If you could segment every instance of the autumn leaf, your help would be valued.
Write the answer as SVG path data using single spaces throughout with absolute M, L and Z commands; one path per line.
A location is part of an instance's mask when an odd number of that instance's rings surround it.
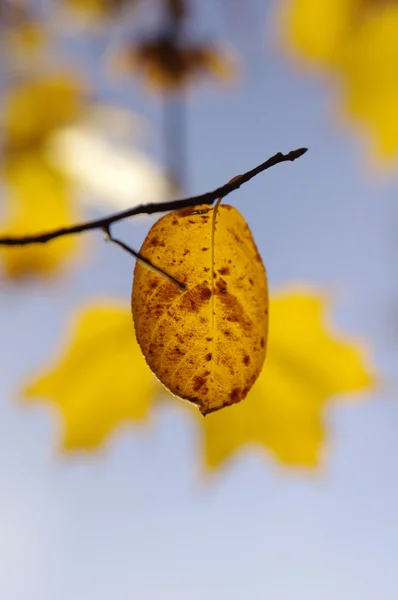
M 132 297 L 132 310 L 137 338 L 148 364 L 160 380 L 172 393 L 197 405 L 203 415 L 244 399 L 260 372 L 265 358 L 268 320 L 268 294 L 265 270 L 246 221 L 234 207 L 221 204 L 217 210 L 207 205 L 201 205 L 172 212 L 157 221 L 150 231 L 140 251 L 141 255 L 186 286 L 182 291 L 177 285 L 139 263 L 135 267 Z
M 101 445 L 111 432 L 128 422 L 140 422 L 147 416 L 151 400 L 159 386 L 156 380 L 148 368 L 136 341 L 129 311 L 115 302 L 91 305 L 81 312 L 68 329 L 68 338 L 63 351 L 53 366 L 41 376 L 27 384 L 23 392 L 24 398 L 28 401 L 46 400 L 56 407 L 62 417 L 63 431 L 61 444 L 64 450 L 92 450 Z
M 72 189 L 66 177 L 50 164 L 47 154 L 47 145 L 50 138 L 58 129 L 77 117 L 82 109 L 82 90 L 77 81 L 66 74 L 28 81 L 8 92 L 5 97 L 1 119 L 4 146 L 3 159 L 0 169 L 6 187 L 5 200 L 6 221 L 0 224 L 1 234 L 10 236 L 41 232 L 70 224 L 77 219 L 72 197 Z M 12 280 L 36 274 L 48 276 L 54 273 L 69 260 L 73 250 L 77 248 L 77 240 L 70 237 L 66 237 L 47 245 L 31 245 L 18 248 L 2 248 L 0 254 L 3 261 L 5 275 Z
M 318 295 L 307 291 L 294 290 L 271 297 L 270 326 L 267 359 L 260 376 L 244 402 L 200 419 L 199 427 L 203 427 L 205 462 L 209 469 L 218 468 L 239 451 L 254 445 L 270 451 L 284 464 L 314 467 L 321 461 L 325 443 L 323 413 L 326 406 L 339 395 L 344 395 L 359 391 L 369 390 L 374 381 L 366 366 L 361 348 L 352 341 L 334 333 L 325 323 L 326 311 L 325 299 Z
M 83 90 L 81 84 L 72 76 L 67 74 L 46 76 L 42 78 L 32 79 L 7 92 L 3 100 L 1 122 L 3 137 L 4 151 L 7 157 L 14 156 L 16 152 L 37 150 L 44 145 L 49 136 L 58 128 L 66 125 L 75 119 L 82 112 Z
M 398 4 L 391 0 L 323 0 L 317 3 L 310 0 L 287 0 L 281 7 L 281 23 L 284 43 L 288 51 L 299 56 L 303 62 L 329 72 L 338 83 L 343 93 L 343 111 L 353 120 L 361 124 L 367 132 L 375 155 L 383 159 L 392 159 L 398 153 L 398 121 L 396 109 L 398 105 L 398 72 L 396 66 L 398 62 Z
M 16 160 L 11 161 L 3 167 L 3 179 L 8 188 L 6 220 L 0 223 L 0 236 L 15 236 L 41 232 L 68 225 L 77 220 L 70 197 L 71 190 L 65 179 L 39 155 L 25 153 Z M 76 237 L 65 236 L 48 244 L 36 244 L 18 247 L 1 247 L 0 252 L 4 274 L 8 279 L 18 279 L 38 273 L 47 276 L 51 275 L 70 260 L 71 253 L 78 247 L 79 242 Z

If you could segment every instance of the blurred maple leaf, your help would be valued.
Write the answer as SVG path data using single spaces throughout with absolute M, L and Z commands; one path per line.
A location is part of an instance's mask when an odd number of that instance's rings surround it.
M 228 409 L 210 415 L 201 421 L 203 427 L 206 465 L 210 468 L 218 467 L 236 452 L 248 444 L 258 444 L 271 451 L 279 460 L 288 465 L 314 466 L 318 464 L 324 444 L 323 411 L 326 405 L 334 396 L 369 389 L 374 381 L 366 368 L 361 353 L 353 342 L 332 334 L 325 326 L 325 302 L 320 296 L 313 293 L 292 291 L 271 297 L 268 351 L 263 371 L 245 401 Z
M 205 417 L 198 417 L 204 430 L 204 444 L 205 462 L 209 468 L 216 468 L 235 452 L 249 443 L 256 442 L 269 449 L 288 465 L 316 465 L 325 438 L 322 427 L 322 410 L 333 396 L 370 388 L 374 381 L 365 366 L 360 350 L 350 341 L 342 341 L 328 332 L 323 324 L 324 316 L 324 300 L 316 294 L 290 292 L 271 299 L 271 322 L 268 355 L 263 372 L 252 390 L 241 403 Z M 97 448 L 118 425 L 126 421 L 144 419 L 157 395 L 167 393 L 154 377 L 146 364 L 135 339 L 129 309 L 109 304 L 89 307 L 79 318 L 72 338 L 57 363 L 47 373 L 27 385 L 23 394 L 27 399 L 46 398 L 59 409 L 65 424 L 64 449 L 72 450 Z M 188 403 L 173 399 L 182 407 L 198 412 Z
M 2 235 L 20 235 L 42 231 L 67 225 L 77 219 L 71 197 L 71 188 L 66 178 L 50 164 L 45 153 L 47 140 L 57 129 L 73 120 L 82 110 L 83 91 L 76 80 L 66 74 L 28 81 L 6 93 L 1 120 L 3 135 L 3 157 L 1 171 L 6 187 L 6 222 L 0 225 Z M 68 259 L 71 252 L 77 245 L 77 239 L 63 239 L 55 242 L 51 247 L 36 245 L 17 248 L 2 248 L 1 252 L 6 276 L 13 278 L 36 274 L 49 275 Z
M 284 42 L 288 50 L 299 55 L 306 63 L 327 71 L 336 76 L 343 90 L 344 111 L 354 120 L 360 122 L 368 132 L 374 154 L 383 159 L 393 158 L 398 153 L 398 120 L 396 108 L 398 104 L 398 4 L 391 0 L 323 0 L 316 2 L 309 0 L 286 0 L 281 10 L 281 24 Z
M 101 445 L 106 437 L 117 427 L 131 421 L 141 421 L 146 417 L 155 392 L 160 386 L 147 366 L 135 338 L 130 311 L 115 303 L 91 305 L 80 314 L 73 328 L 67 328 L 72 334 L 65 352 L 53 369 L 29 384 L 24 391 L 25 398 L 31 399 L 39 396 L 51 401 L 61 413 L 64 425 L 62 439 L 62 447 L 66 450 L 94 449 Z

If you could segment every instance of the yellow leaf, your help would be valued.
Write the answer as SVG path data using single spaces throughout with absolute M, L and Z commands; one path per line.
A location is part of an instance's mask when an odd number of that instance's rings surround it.
M 324 326 L 325 314 L 324 300 L 319 295 L 297 291 L 272 297 L 270 309 L 270 331 L 267 358 L 261 374 L 245 401 L 224 411 L 210 415 L 201 421 L 204 431 L 205 459 L 207 466 L 214 469 L 246 446 L 255 444 L 271 451 L 279 460 L 288 465 L 315 466 L 320 460 L 324 443 L 323 411 L 327 403 L 339 395 L 367 389 L 374 383 L 366 367 L 362 353 L 352 341 L 341 339 Z
M 283 29 L 283 40 L 288 49 L 299 54 L 307 63 L 323 66 L 334 66 L 338 61 L 341 48 L 351 31 L 354 6 L 353 0 L 322 0 L 315 2 L 311 0 L 286 0 L 281 5 L 281 25 Z
M 3 176 L 8 188 L 8 204 L 9 214 L 4 223 L 0 223 L 0 235 L 7 236 L 15 236 L 36 233 L 68 225 L 76 221 L 77 217 L 72 209 L 69 186 L 63 177 L 56 171 L 41 157 L 35 154 L 21 154 L 14 160 L 7 163 L 3 167 Z M 0 254 L 5 274 L 8 278 L 16 279 L 35 274 L 51 275 L 69 260 L 71 254 L 78 244 L 77 236 L 66 236 L 56 240 L 52 241 L 47 244 L 36 244 L 18 247 L 0 247 Z
M 9 153 L 37 147 L 45 142 L 47 137 L 58 128 L 76 118 L 82 106 L 82 88 L 76 80 L 67 74 L 62 74 L 29 81 L 10 91 L 3 100 L 3 105 L 1 121 L 3 131 L 5 151 Z
M 157 383 L 145 362 L 135 338 L 129 311 L 116 303 L 111 302 L 107 304 L 98 304 L 87 307 L 78 317 L 77 321 L 68 331 L 68 339 L 63 351 L 52 368 L 37 379 L 27 384 L 23 396 L 28 399 L 46 399 L 57 408 L 63 419 L 62 447 L 67 450 L 89 450 L 97 448 L 114 429 L 128 421 L 142 421 L 147 415 L 151 398 L 157 388 Z
M 352 117 L 366 126 L 372 144 L 381 158 L 391 159 L 398 154 L 398 116 L 397 111 L 398 97 L 398 4 L 392 5 L 388 8 L 364 18 L 357 30 L 355 35 L 347 42 L 345 50 L 341 60 L 341 76 L 346 88 L 346 110 Z
M 172 393 L 197 405 L 203 415 L 244 399 L 260 372 L 265 358 L 268 320 L 268 295 L 265 269 L 246 222 L 236 209 L 227 205 L 219 205 L 218 212 L 205 204 L 172 212 L 157 221 L 150 231 L 141 249 L 141 254 L 155 265 L 186 285 L 186 289 L 182 290 L 169 280 L 137 263 L 135 269 L 132 296 L 132 309 L 137 338 L 148 364 L 161 381 Z
M 374 154 L 383 159 L 392 159 L 398 153 L 398 120 L 396 107 L 398 106 L 398 3 L 390 0 L 324 0 L 317 2 L 310 0 L 289 0 L 284 3 L 282 11 L 282 23 L 285 45 L 308 63 L 315 63 L 322 69 L 330 72 L 338 83 L 343 93 L 342 100 L 345 113 L 352 119 L 361 123 L 368 133 Z
M 87 17 L 96 19 L 114 15 L 116 12 L 129 3 L 132 5 L 136 3 L 136 0 L 64 0 L 67 5 L 68 5 L 73 9 L 87 16 Z

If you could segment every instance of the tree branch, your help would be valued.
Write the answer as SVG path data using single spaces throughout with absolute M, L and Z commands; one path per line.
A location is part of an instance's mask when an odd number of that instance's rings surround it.
M 180 209 L 201 204 L 213 204 L 219 197 L 225 197 L 256 176 L 267 169 L 280 163 L 295 160 L 307 152 L 307 148 L 301 148 L 292 151 L 285 155 L 279 152 L 257 167 L 235 178 L 228 183 L 210 192 L 200 195 L 183 199 L 158 203 L 144 204 L 98 219 L 41 233 L 22 236 L 12 236 L 0 237 L 0 246 L 20 246 L 39 243 L 45 243 L 62 236 L 77 234 L 96 229 L 107 230 L 111 224 L 140 214 L 151 214 Z

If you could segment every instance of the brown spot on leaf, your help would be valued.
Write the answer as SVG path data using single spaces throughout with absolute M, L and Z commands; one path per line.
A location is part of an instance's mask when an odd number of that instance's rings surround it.
M 185 217 L 194 214 L 194 210 L 193 207 L 187 207 L 182 209 L 178 210 L 179 216 Z
M 186 310 L 194 312 L 198 312 L 201 307 L 207 302 L 208 302 L 212 294 L 211 290 L 208 285 L 207 281 L 185 293 L 180 304 L 180 307 L 182 311 Z
M 263 336 L 260 341 L 261 348 L 264 348 L 265 346 L 265 340 Z
M 227 283 L 223 280 L 221 279 L 216 282 L 216 293 L 226 294 L 227 292 Z
M 241 388 L 234 388 L 231 392 L 229 397 L 231 402 L 231 403 L 235 403 L 239 402 L 242 397 L 242 393 L 240 389 Z
M 243 359 L 243 363 L 247 366 L 249 365 L 251 361 L 250 362 L 250 357 L 249 355 L 245 355 Z
M 165 245 L 166 245 L 164 240 L 160 240 L 156 236 L 150 240 L 149 245 L 149 246 L 156 247 L 165 247 Z
M 230 275 L 230 270 L 228 266 L 225 266 L 218 270 L 218 273 L 221 275 Z
M 207 379 L 208 378 L 204 375 L 205 376 L 195 376 L 193 380 L 193 391 L 196 392 L 206 383 Z
M 201 288 L 200 292 L 200 296 L 203 300 L 207 300 L 211 297 L 212 293 L 211 289 L 207 286 L 207 282 L 205 282 Z
M 212 353 L 210 352 L 206 354 L 205 359 L 206 361 L 210 361 L 212 357 Z
M 206 251 L 210 249 L 207 247 L 202 247 L 201 250 L 204 251 Z
M 246 332 L 250 332 L 253 326 L 252 322 L 246 315 L 242 306 L 235 296 L 231 294 L 220 294 L 218 297 L 222 303 L 223 303 L 226 315 L 226 320 L 230 322 L 235 322 L 239 324 L 242 329 Z

